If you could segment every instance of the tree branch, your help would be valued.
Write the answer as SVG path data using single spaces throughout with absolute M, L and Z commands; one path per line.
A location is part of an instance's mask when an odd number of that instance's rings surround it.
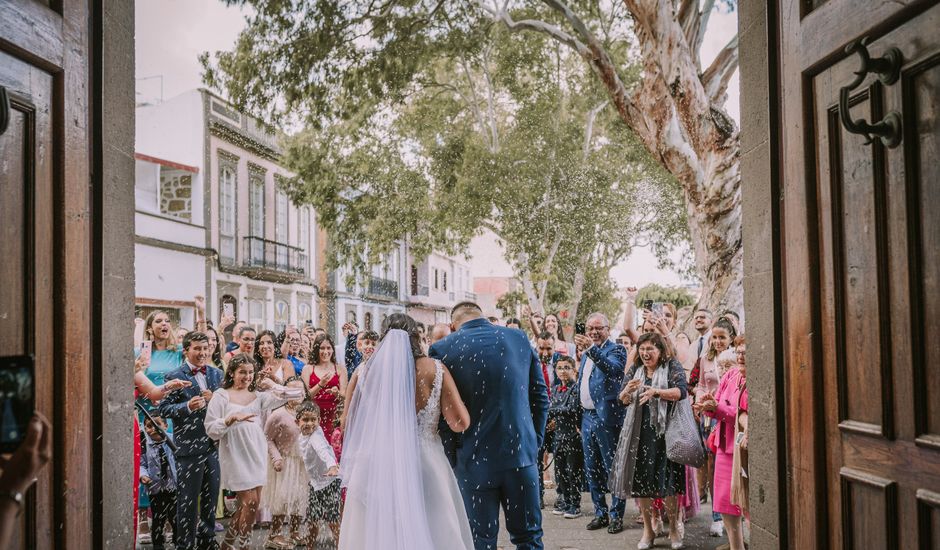
M 705 0 L 703 7 L 697 18 L 696 33 L 693 40 L 690 44 L 690 48 L 694 59 L 699 65 L 700 51 L 711 14 L 714 10 L 715 0 Z
M 592 140 L 594 123 L 597 115 L 609 104 L 609 100 L 605 100 L 596 106 L 588 113 L 587 117 L 582 154 L 582 161 L 586 162 L 590 152 L 590 145 Z
M 729 82 L 733 74 L 738 67 L 739 56 L 738 47 L 738 37 L 736 34 L 721 51 L 702 76 L 702 82 L 706 93 L 712 102 L 717 104 L 721 104 Z

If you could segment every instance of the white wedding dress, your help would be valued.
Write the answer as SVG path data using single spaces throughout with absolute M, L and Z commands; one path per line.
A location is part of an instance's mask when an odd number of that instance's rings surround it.
M 463 500 L 439 436 L 438 427 L 441 416 L 441 396 L 444 368 L 438 361 L 434 381 L 427 405 L 414 417 L 414 362 L 405 332 L 392 330 L 385 339 L 405 337 L 401 351 L 411 361 L 400 361 L 397 348 L 393 362 L 389 353 L 399 345 L 386 346 L 385 340 L 367 365 L 374 373 L 360 371 L 360 383 L 369 385 L 361 388 L 358 384 L 350 406 L 360 408 L 358 416 L 350 409 L 349 430 L 353 456 L 348 457 L 345 445 L 340 469 L 347 495 L 340 535 L 339 550 L 473 550 L 473 540 Z M 384 380 L 379 371 L 387 370 L 401 378 L 410 363 L 411 383 L 410 403 L 411 426 L 396 425 L 395 417 L 405 412 L 398 402 L 379 403 L 389 398 L 390 380 Z M 364 437 L 365 426 L 370 426 L 371 437 Z M 390 369 L 391 364 L 403 362 L 400 369 Z M 358 432 L 354 424 L 357 420 L 362 431 Z M 374 422 L 364 423 L 370 417 Z

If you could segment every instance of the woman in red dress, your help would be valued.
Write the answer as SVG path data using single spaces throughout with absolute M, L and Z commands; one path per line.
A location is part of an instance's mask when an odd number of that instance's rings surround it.
M 320 407 L 320 425 L 325 435 L 332 434 L 337 411 L 344 397 L 348 378 L 347 371 L 336 363 L 335 356 L 335 347 L 331 338 L 326 334 L 321 334 L 314 342 L 310 355 L 310 361 L 304 368 L 301 375 L 302 379 L 308 381 L 309 397 Z

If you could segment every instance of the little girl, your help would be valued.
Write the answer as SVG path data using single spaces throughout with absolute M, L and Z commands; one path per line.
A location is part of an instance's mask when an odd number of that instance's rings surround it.
M 301 521 L 307 512 L 308 496 L 308 478 L 300 452 L 299 444 L 300 432 L 295 419 L 297 410 L 304 401 L 302 397 L 290 401 L 283 407 L 272 411 L 265 424 L 265 433 L 267 437 L 269 458 L 268 467 L 268 482 L 262 490 L 261 498 L 262 506 L 268 509 L 273 516 L 269 536 L 264 546 L 271 549 L 292 548 L 302 543 L 299 532 Z M 300 377 L 294 376 L 286 380 L 285 386 L 305 393 L 306 386 Z M 281 536 L 281 529 L 286 519 L 289 523 L 290 536 L 286 539 Z
M 259 502 L 260 491 L 267 481 L 267 442 L 262 426 L 254 420 L 265 410 L 269 410 L 302 396 L 302 392 L 280 386 L 266 379 L 260 383 L 269 391 L 255 392 L 255 360 L 248 354 L 237 354 L 228 362 L 222 387 L 214 393 L 208 405 L 204 423 L 207 435 L 219 443 L 219 454 L 222 487 L 236 493 L 237 509 L 221 546 L 222 550 L 234 550 L 247 548 L 250 543 L 251 530 Z
M 338 477 L 339 470 L 332 447 L 326 438 L 320 425 L 320 411 L 316 404 L 308 401 L 302 404 L 297 411 L 296 420 L 301 432 L 300 447 L 306 469 L 310 479 L 309 500 L 307 517 L 308 525 L 307 548 L 315 548 L 319 530 L 319 521 L 326 521 L 329 525 L 335 544 L 339 545 L 340 511 L 340 481 Z

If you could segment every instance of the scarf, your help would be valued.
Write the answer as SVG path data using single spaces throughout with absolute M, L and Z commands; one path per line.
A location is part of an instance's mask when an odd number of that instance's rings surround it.
M 624 425 L 620 433 L 617 447 L 611 468 L 609 482 L 611 493 L 620 498 L 629 498 L 632 492 L 633 477 L 642 421 L 642 406 L 638 403 L 641 393 L 642 387 L 635 391 L 626 412 Z M 664 436 L 666 429 L 668 404 L 665 400 L 653 397 L 647 403 L 650 408 L 650 421 L 658 437 Z M 656 389 L 668 389 L 668 382 L 670 367 L 670 360 L 660 364 L 654 372 L 652 378 L 652 387 Z M 645 366 L 637 369 L 632 378 L 644 381 L 646 375 Z M 629 381 L 624 379 L 624 388 Z

